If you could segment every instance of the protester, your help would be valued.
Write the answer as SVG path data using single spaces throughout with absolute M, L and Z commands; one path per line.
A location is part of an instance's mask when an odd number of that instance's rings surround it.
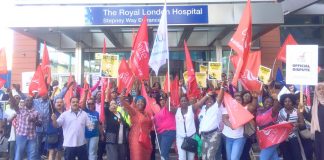
M 114 99 L 110 101 L 109 109 L 106 114 L 106 143 L 106 151 L 108 160 L 127 160 L 128 150 L 128 138 L 129 128 L 124 118 L 121 113 L 117 111 L 118 105 L 117 107 L 117 103 Z
M 18 104 L 14 99 L 10 90 L 10 101 L 11 105 L 13 105 L 17 113 L 17 118 L 16 139 L 16 143 L 15 160 L 19 160 L 23 159 L 24 153 L 26 150 L 27 154 L 27 158 L 31 160 L 35 160 L 39 159 L 39 155 L 37 147 L 36 134 L 36 126 L 41 126 L 42 120 L 40 115 L 35 109 L 33 106 L 33 97 L 28 97 L 25 101 L 25 107 L 21 108 L 18 108 Z
M 144 97 L 142 96 L 137 96 L 135 99 L 134 107 L 132 107 L 129 103 L 125 101 L 123 96 L 122 95 L 121 101 L 122 107 L 123 105 L 125 109 L 129 114 L 131 118 L 131 123 L 132 125 L 130 130 L 129 137 L 130 156 L 132 160 L 148 160 L 151 158 L 152 146 L 150 139 L 150 132 L 152 127 L 152 123 L 150 115 L 148 115 L 145 111 L 146 101 Z
M 88 158 L 86 146 L 85 131 L 85 127 L 89 127 L 87 128 L 92 130 L 93 126 L 86 112 L 85 112 L 79 108 L 79 101 L 78 97 L 74 96 L 72 96 L 70 100 L 71 105 L 70 109 L 64 112 L 58 117 L 54 114 L 53 113 L 51 117 L 53 124 L 53 126 L 58 127 L 62 126 L 63 132 L 64 141 L 63 142 L 63 146 L 65 147 L 64 154 L 64 159 L 68 160 L 77 158 L 80 160 L 87 160 Z
M 244 146 L 246 139 L 243 135 L 244 129 L 244 127 L 242 126 L 235 129 L 232 128 L 232 125 L 230 121 L 229 120 L 229 116 L 226 109 L 223 109 L 222 113 L 223 115 L 222 117 L 224 125 L 224 128 L 222 132 L 225 137 L 226 156 L 228 160 L 236 160 L 240 159 Z M 237 95 L 236 94 L 235 99 L 237 99 L 242 100 L 243 98 L 241 96 Z
M 278 100 L 277 99 L 277 95 L 274 91 L 271 96 L 269 96 L 263 97 L 262 102 L 263 106 L 261 107 L 257 110 L 256 119 L 256 123 L 259 128 L 259 130 L 261 130 L 276 123 L 278 114 L 280 109 L 280 105 Z M 279 160 L 279 156 L 277 150 L 279 143 L 278 145 L 274 145 L 267 148 L 261 150 L 260 155 L 260 160 Z
M 296 99 L 294 95 L 295 94 L 283 94 L 280 99 L 280 104 L 285 108 L 283 108 L 279 111 L 278 118 L 278 123 L 286 122 L 290 122 L 294 124 L 294 128 L 292 132 L 291 134 L 290 132 L 288 139 L 284 142 L 280 144 L 280 150 L 282 151 L 284 159 L 287 160 L 300 160 L 302 159 L 302 155 L 301 150 L 302 144 L 300 144 L 298 138 L 299 138 L 298 131 L 299 128 L 304 126 L 305 125 L 304 121 L 303 112 L 300 112 L 300 110 L 295 108 L 296 103 Z
M 221 104 L 223 99 L 224 93 L 224 89 L 223 85 L 216 99 L 216 95 L 209 93 L 206 94 L 207 100 L 205 97 L 201 100 L 206 99 L 204 103 L 198 116 L 199 120 L 200 120 L 199 131 L 202 141 L 202 159 L 205 160 L 209 160 L 220 159 L 221 155 L 216 155 L 217 152 L 221 146 L 221 135 L 220 124 L 222 120 L 222 106 Z M 198 105 L 194 105 L 195 107 Z
M 315 90 L 313 103 L 312 110 L 311 132 L 313 134 L 315 134 L 315 155 L 317 160 L 321 160 L 324 159 L 324 132 L 322 131 L 324 127 L 324 84 L 323 82 L 319 82 L 317 86 L 315 86 Z
M 62 127 L 56 128 L 58 127 L 54 127 L 52 121 L 49 121 L 47 126 L 46 137 L 46 145 L 49 153 L 48 154 L 48 159 L 51 160 L 61 160 L 61 158 L 63 154 L 63 132 Z M 52 108 L 51 114 L 55 114 L 56 117 L 58 117 L 63 113 L 64 109 L 64 100 L 61 98 L 57 98 L 54 103 L 55 108 Z
M 166 94 L 163 94 L 160 98 L 159 102 L 161 109 L 158 113 L 155 114 L 154 119 L 155 124 L 157 133 L 158 135 L 158 140 L 161 152 L 161 157 L 165 160 L 169 160 L 169 152 L 172 145 L 176 137 L 176 130 L 175 115 L 176 108 L 170 107 L 170 111 L 167 102 L 168 104 L 168 98 Z

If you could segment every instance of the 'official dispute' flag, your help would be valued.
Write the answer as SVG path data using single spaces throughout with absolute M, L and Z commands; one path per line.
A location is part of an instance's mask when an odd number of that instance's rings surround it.
M 35 72 L 33 77 L 30 83 L 29 88 L 29 95 L 33 96 L 35 92 L 38 92 L 38 95 L 42 97 L 43 96 L 47 95 L 48 91 L 41 68 L 42 68 L 41 63 L 37 68 L 36 72 Z
M 125 59 L 123 58 L 121 61 L 118 71 L 118 92 L 121 93 L 122 93 L 123 89 L 126 88 L 126 92 L 125 95 L 129 95 L 128 94 L 132 88 L 133 83 L 135 79 L 135 78 Z
M 42 63 L 41 67 L 42 65 L 42 70 L 44 77 L 45 79 L 46 77 L 46 84 L 49 85 L 51 84 L 51 68 L 50 63 L 48 50 L 46 44 L 46 42 L 44 42 L 44 47 L 43 52 Z
M 152 50 L 149 62 L 150 67 L 152 68 L 156 75 L 158 75 L 159 68 L 166 63 L 166 59 L 167 60 L 169 56 L 168 42 L 168 38 L 167 19 L 167 14 L 166 5 L 164 5 L 163 9 L 163 13 L 162 13 L 159 25 Z

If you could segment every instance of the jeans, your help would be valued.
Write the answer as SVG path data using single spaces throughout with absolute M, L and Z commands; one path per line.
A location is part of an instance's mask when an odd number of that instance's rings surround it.
M 260 155 L 260 160 L 279 160 L 278 152 L 277 151 L 278 145 L 275 145 L 271 146 L 267 148 L 261 150 Z
M 76 156 L 78 159 L 79 160 L 88 160 L 86 145 L 81 145 L 83 146 L 73 147 L 65 147 L 64 155 L 64 159 L 67 160 L 75 160 Z
M 9 141 L 9 160 L 14 160 L 15 154 L 15 149 L 16 151 L 15 147 L 16 141 Z
M 88 158 L 90 160 L 97 160 L 97 153 L 98 149 L 99 137 L 92 137 L 87 139 L 88 143 L 87 142 L 88 151 L 88 155 L 89 153 Z
M 239 138 L 232 138 L 226 137 L 226 148 L 227 160 L 239 160 L 241 156 L 244 147 L 245 141 L 246 143 L 246 139 L 245 137 Z
M 158 138 L 161 152 L 161 156 L 165 159 L 163 160 L 169 160 L 169 152 L 173 142 L 174 142 L 174 141 L 176 137 L 176 131 L 174 130 L 171 130 L 167 131 L 162 132 L 164 133 L 158 134 Z
M 44 151 L 44 145 L 45 147 L 44 142 L 45 142 L 44 139 L 46 136 L 47 135 L 43 132 L 36 132 L 36 142 L 38 153 L 39 153 L 38 158 L 40 159 L 41 157 L 39 156 L 43 155 Z
M 36 160 L 40 159 L 37 157 L 39 156 L 38 151 L 36 148 L 37 144 L 36 143 L 36 138 L 32 139 L 27 139 L 27 136 L 16 135 L 16 147 L 15 156 L 15 160 L 22 160 L 23 158 L 25 149 L 26 149 L 27 155 L 27 159 L 30 160 Z

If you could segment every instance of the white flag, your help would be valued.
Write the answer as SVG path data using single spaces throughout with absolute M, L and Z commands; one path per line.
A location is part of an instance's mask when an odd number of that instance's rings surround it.
M 161 16 L 160 22 L 159 25 L 152 50 L 149 62 L 149 66 L 153 69 L 156 75 L 158 75 L 159 68 L 166 63 L 166 58 L 167 60 L 169 56 L 168 41 L 168 35 L 167 22 L 167 18 L 166 5 L 164 5 L 163 12 Z

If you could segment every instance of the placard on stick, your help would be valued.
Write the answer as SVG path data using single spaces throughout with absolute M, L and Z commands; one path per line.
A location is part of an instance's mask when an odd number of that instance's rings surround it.
M 119 60 L 119 59 L 118 55 L 107 54 L 103 54 L 102 56 L 101 63 L 101 75 L 102 77 L 111 78 L 117 78 L 118 76 Z

